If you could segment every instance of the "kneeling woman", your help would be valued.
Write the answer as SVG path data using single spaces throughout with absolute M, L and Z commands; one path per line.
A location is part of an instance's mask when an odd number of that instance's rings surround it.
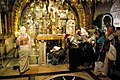
M 16 42 L 18 46 L 19 44 L 19 51 L 18 49 L 19 55 L 19 70 L 20 74 L 21 74 L 28 70 L 29 68 L 29 60 L 28 56 L 29 58 L 30 48 L 30 36 L 26 33 L 26 29 L 23 25 L 21 28 L 20 26 L 20 34 L 17 39 Z

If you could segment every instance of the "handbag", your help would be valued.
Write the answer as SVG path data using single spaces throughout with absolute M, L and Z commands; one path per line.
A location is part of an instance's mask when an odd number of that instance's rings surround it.
M 95 61 L 95 65 L 94 72 L 97 72 L 102 71 L 102 70 L 104 63 L 100 61 L 99 62 L 100 56 L 99 54 L 98 59 L 99 60 Z
M 109 60 L 115 61 L 116 59 L 116 52 L 117 52 L 115 47 L 110 43 L 110 47 L 109 50 L 106 55 Z
M 103 62 L 99 61 L 96 61 L 95 64 L 94 72 L 101 71 L 102 71 L 103 66 Z
M 102 75 L 107 76 L 108 72 L 108 65 L 109 67 L 108 62 L 108 58 L 106 56 L 104 62 L 102 69 Z

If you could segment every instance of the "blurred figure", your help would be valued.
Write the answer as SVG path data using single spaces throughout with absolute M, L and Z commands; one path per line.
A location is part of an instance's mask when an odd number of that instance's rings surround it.
M 97 29 L 96 32 L 96 41 L 95 39 L 96 43 L 95 42 L 96 46 L 95 44 L 95 50 L 94 61 L 96 61 L 95 64 L 93 66 L 95 65 L 94 70 L 95 71 L 100 71 L 98 70 L 97 70 L 96 66 L 97 68 L 97 66 L 96 62 L 101 62 L 99 63 L 103 64 L 105 59 L 105 54 L 107 53 L 103 52 L 103 47 L 105 38 L 105 34 L 104 30 L 100 29 Z M 101 71 L 103 65 L 102 65 L 98 68 L 100 68 Z
M 93 31 L 95 32 L 93 34 L 88 40 L 89 43 L 93 43 L 93 41 L 96 42 L 97 31 L 98 29 L 96 26 Z
M 54 46 L 50 51 L 50 53 L 48 55 L 48 59 L 50 60 L 49 63 L 51 63 L 53 65 L 64 64 L 66 59 L 66 53 L 64 49 L 62 47 Z
M 81 28 L 77 30 L 76 33 L 76 37 L 79 42 L 79 43 L 84 42 L 86 42 L 87 41 L 88 33 L 84 28 Z
M 104 62 L 105 57 L 105 53 L 103 51 L 102 52 L 104 43 L 105 37 L 105 33 L 102 29 L 98 29 L 96 35 L 97 33 L 96 40 L 96 52 L 98 56 L 99 60 L 99 61 Z
M 116 38 L 116 45 L 115 45 L 117 52 L 116 63 L 116 67 L 120 67 L 120 27 L 117 27 L 116 33 L 117 37 Z
M 76 38 L 80 44 L 83 40 L 83 39 L 81 35 L 81 29 L 80 29 L 76 31 Z
M 115 27 L 110 25 L 108 26 L 107 27 L 107 33 L 103 47 L 103 53 L 104 51 L 107 55 L 107 53 L 110 49 L 110 45 L 114 45 L 112 46 L 116 47 L 115 43 L 116 45 L 116 38 Z M 112 74 L 113 70 L 114 70 L 113 67 L 115 63 L 115 61 L 110 60 L 107 56 L 106 54 L 105 56 L 104 65 L 103 66 L 103 70 L 102 70 L 100 75 L 98 76 L 103 77 L 105 77 L 110 74 Z M 115 55 L 114 57 L 116 57 Z
M 16 42 L 19 47 L 18 54 L 19 52 L 19 70 L 20 74 L 21 74 L 28 70 L 29 68 L 29 60 L 30 46 L 30 36 L 26 33 L 26 29 L 23 25 L 21 28 L 20 26 L 20 34 L 17 39 Z
M 68 57 L 69 61 L 69 70 L 72 71 L 76 70 L 79 64 L 78 61 L 79 63 L 79 57 L 80 59 L 78 49 L 79 47 L 77 39 L 72 35 L 71 34 L 67 34 L 65 35 L 66 47 L 69 51 L 68 50 L 68 55 L 69 59 Z
M 81 28 L 81 35 L 83 35 L 88 36 L 88 32 L 83 28 L 81 26 L 80 30 Z
M 115 27 L 110 25 L 109 27 L 108 25 L 107 32 L 107 37 L 105 42 L 108 43 L 109 48 L 110 50 L 110 44 L 111 44 L 116 48 L 117 48 L 116 44 L 117 46 L 116 42 L 118 41 L 117 33 L 116 35 Z M 115 65 L 115 61 L 113 61 L 108 58 L 108 71 L 105 71 L 107 75 L 109 74 L 113 74 L 112 73 L 114 69 L 113 66 Z M 116 57 L 116 56 L 115 55 L 115 57 Z M 104 73 L 104 72 L 103 71 L 103 73 Z

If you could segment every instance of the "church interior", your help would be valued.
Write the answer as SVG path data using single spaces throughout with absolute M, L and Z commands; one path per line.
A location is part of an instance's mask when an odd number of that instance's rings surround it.
M 67 51 L 66 46 L 65 38 L 66 34 L 70 34 L 75 35 L 77 30 L 81 28 L 82 28 L 88 32 L 89 36 L 88 35 L 89 39 L 94 33 L 94 30 L 96 26 L 101 29 L 105 28 L 105 26 L 110 25 L 114 25 L 119 32 L 120 28 L 120 0 L 0 0 L 0 80 L 118 80 L 120 77 L 120 54 L 117 54 L 115 69 L 111 75 L 107 75 L 106 77 L 99 77 L 96 75 L 100 72 L 95 72 L 93 68 L 86 68 L 82 66 L 82 68 L 78 70 L 72 71 L 69 70 L 69 61 L 68 56 L 63 56 L 64 54 L 59 55 L 62 56 L 60 60 L 59 62 L 58 59 L 53 51 L 54 50 L 62 50 L 64 51 L 60 53 L 64 53 L 68 55 L 69 55 L 69 51 Z M 21 75 L 16 67 L 17 66 L 19 66 L 19 53 L 18 46 L 16 43 L 17 38 L 20 34 L 20 30 L 21 26 L 25 26 L 26 30 L 30 37 L 30 42 L 31 46 L 29 56 L 28 55 L 29 60 L 30 68 L 25 72 Z M 120 31 L 119 34 L 118 32 L 119 36 L 118 39 L 120 36 Z M 53 53 L 53 55 L 50 54 Z

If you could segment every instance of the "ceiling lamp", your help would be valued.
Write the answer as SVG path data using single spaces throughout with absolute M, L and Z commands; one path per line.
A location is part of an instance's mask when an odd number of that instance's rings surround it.
M 72 0 L 72 2 L 77 2 L 77 0 Z

